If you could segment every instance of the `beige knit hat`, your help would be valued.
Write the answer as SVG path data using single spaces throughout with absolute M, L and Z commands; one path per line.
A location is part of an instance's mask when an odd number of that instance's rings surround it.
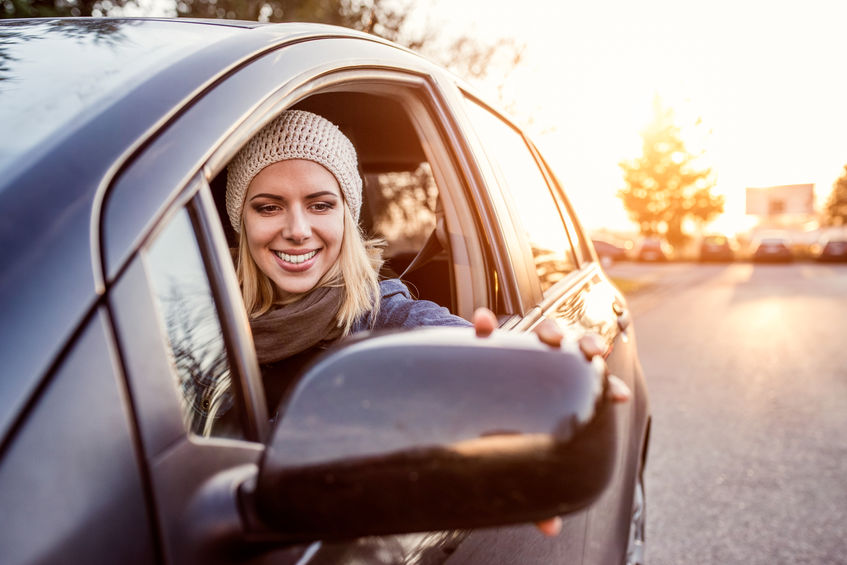
M 291 159 L 306 159 L 322 165 L 334 175 L 340 186 L 344 198 L 354 218 L 358 222 L 362 201 L 362 180 L 358 173 L 356 152 L 350 140 L 332 123 L 319 115 L 299 110 L 289 110 L 260 130 L 229 164 L 227 170 L 226 207 L 230 222 L 236 233 L 240 233 L 241 216 L 248 185 L 261 170 L 274 163 Z

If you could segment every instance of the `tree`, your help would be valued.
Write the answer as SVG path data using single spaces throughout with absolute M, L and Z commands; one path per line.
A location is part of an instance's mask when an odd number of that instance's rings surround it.
M 723 212 L 724 197 L 710 193 L 715 184 L 711 169 L 698 167 L 698 155 L 690 154 L 682 140 L 680 127 L 676 125 L 673 110 L 663 105 L 657 96 L 653 105 L 654 115 L 652 120 L 642 132 L 642 155 L 638 158 L 620 163 L 626 184 L 618 193 L 629 216 L 639 227 L 641 234 L 651 236 L 662 236 L 675 247 L 685 243 L 689 236 L 683 231 L 686 219 L 707 222 Z
M 134 0 L 0 0 L 0 18 L 21 18 L 77 16 L 103 16 L 108 14 L 110 10 L 129 4 L 135 4 Z
M 481 82 L 490 73 L 497 73 L 500 78 L 499 83 L 520 63 L 526 46 L 509 36 L 487 42 L 482 42 L 469 36 L 461 36 L 448 40 L 442 37 L 439 26 L 431 23 L 419 25 L 411 21 L 415 0 L 174 0 L 175 14 L 182 17 L 238 19 L 252 21 L 283 22 L 317 22 L 345 27 L 374 34 L 419 52 L 468 80 Z M 18 18 L 72 16 L 98 16 L 111 15 L 125 5 L 137 5 L 137 0 L 0 0 L 0 18 Z M 160 5 L 158 13 L 149 15 L 162 15 Z M 507 107 L 509 101 L 500 100 Z M 497 93 L 504 98 L 502 90 Z
M 376 35 L 418 51 L 467 79 L 482 79 L 491 71 L 493 61 L 498 61 L 500 69 L 507 73 L 519 63 L 523 55 L 524 45 L 511 38 L 501 38 L 487 44 L 464 35 L 442 44 L 438 27 L 431 24 L 417 27 L 411 25 L 410 17 L 413 11 L 414 0 L 176 0 L 177 14 L 185 17 L 237 19 L 274 22 L 316 22 L 345 27 Z
M 844 174 L 836 180 L 833 186 L 833 190 L 828 199 L 824 212 L 824 223 L 827 225 L 847 225 L 847 164 L 844 167 Z

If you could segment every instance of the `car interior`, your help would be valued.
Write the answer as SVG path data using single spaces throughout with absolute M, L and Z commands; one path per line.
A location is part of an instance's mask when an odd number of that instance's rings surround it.
M 366 236 L 385 240 L 381 278 L 401 278 L 415 298 L 431 300 L 456 312 L 456 302 L 452 271 L 453 265 L 440 195 L 430 166 L 413 122 L 400 100 L 388 95 L 359 92 L 332 92 L 316 93 L 298 102 L 293 108 L 314 112 L 325 117 L 337 125 L 352 142 L 357 151 L 363 184 L 363 202 L 360 223 Z M 226 173 L 225 169 L 209 182 L 230 246 L 235 248 L 237 239 L 226 218 L 225 205 Z

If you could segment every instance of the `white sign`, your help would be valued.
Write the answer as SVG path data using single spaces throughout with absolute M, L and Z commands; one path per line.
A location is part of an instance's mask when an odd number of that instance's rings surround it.
M 746 189 L 746 213 L 763 217 L 772 217 L 787 214 L 814 214 L 814 184 L 798 184 L 796 185 L 787 185 Z

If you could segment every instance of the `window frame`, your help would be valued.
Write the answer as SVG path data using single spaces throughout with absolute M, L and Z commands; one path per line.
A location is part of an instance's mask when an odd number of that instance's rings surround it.
M 391 97 L 403 107 L 414 127 L 432 172 L 442 206 L 449 242 L 451 282 L 456 314 L 470 320 L 474 309 L 482 305 L 494 307 L 493 291 L 494 283 L 489 276 L 491 260 L 485 251 L 479 217 L 470 188 L 468 164 L 456 158 L 462 154 L 460 136 L 448 126 L 453 125 L 452 113 L 441 91 L 430 75 L 407 68 L 361 69 L 341 69 L 309 79 L 289 88 L 284 97 L 271 97 L 218 145 L 207 160 L 205 168 L 207 183 L 221 172 L 239 149 L 258 131 L 283 111 L 314 95 L 333 92 L 370 94 Z
M 185 187 L 180 195 L 148 235 L 139 250 L 145 274 L 149 280 L 150 263 L 146 251 L 159 235 L 181 211 L 186 211 L 201 259 L 220 327 L 230 369 L 234 396 L 239 408 L 245 442 L 263 443 L 269 435 L 270 429 L 258 365 L 246 315 L 235 275 L 232 259 L 228 257 L 225 236 L 217 219 L 217 214 L 208 184 L 201 171 Z M 192 441 L 234 441 L 230 438 L 202 437 L 184 431 Z M 160 330 L 163 347 L 168 348 L 168 335 L 160 323 Z M 150 303 L 158 309 L 158 301 L 150 285 Z
M 217 310 L 232 374 L 236 398 L 241 405 L 244 430 L 246 439 L 262 443 L 269 437 L 270 429 L 263 386 L 248 320 L 232 260 L 223 230 L 220 224 L 214 200 L 204 172 L 197 195 L 189 204 L 189 212 Z
M 584 268 L 586 263 L 593 262 L 592 253 L 587 243 L 588 239 L 578 217 L 574 211 L 571 203 L 562 184 L 538 148 L 533 144 L 531 140 L 527 140 L 548 180 L 551 191 L 556 201 L 571 243 L 579 269 Z

